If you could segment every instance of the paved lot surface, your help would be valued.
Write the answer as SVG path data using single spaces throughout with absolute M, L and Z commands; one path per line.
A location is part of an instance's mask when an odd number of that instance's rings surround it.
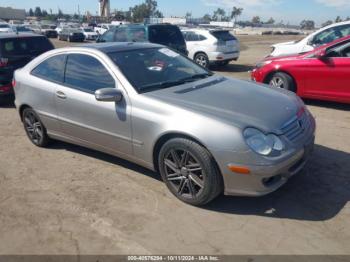
M 184 204 L 174 198 L 154 173 L 140 167 L 117 158 L 57 141 L 49 149 L 40 149 L 33 146 L 26 137 L 15 109 L 10 105 L 0 107 L 0 254 L 146 254 L 150 253 L 167 254 L 350 254 L 350 106 L 319 102 L 306 102 L 317 119 L 318 128 L 315 151 L 308 168 L 275 193 L 261 198 L 220 197 L 205 208 L 196 208 Z M 220 70 L 220 74 L 243 78 L 248 78 L 247 70 L 268 52 L 270 43 L 291 39 L 284 37 L 241 37 L 243 51 L 239 61 Z M 54 40 L 56 46 L 65 45 Z

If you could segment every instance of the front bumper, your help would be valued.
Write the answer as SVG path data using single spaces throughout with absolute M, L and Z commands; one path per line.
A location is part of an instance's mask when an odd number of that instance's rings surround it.
M 230 162 L 226 155 L 224 158 L 219 159 L 218 163 L 224 179 L 225 191 L 224 190 L 225 195 L 251 196 L 254 197 L 265 195 L 275 191 L 287 182 L 292 177 L 301 171 L 307 163 L 308 160 L 313 151 L 315 138 L 315 125 L 314 125 L 307 136 L 292 153 L 280 160 L 271 160 L 269 164 L 246 164 Z M 236 166 L 242 166 L 246 167 L 250 170 L 250 174 L 239 174 L 233 172 L 227 167 L 231 165 Z

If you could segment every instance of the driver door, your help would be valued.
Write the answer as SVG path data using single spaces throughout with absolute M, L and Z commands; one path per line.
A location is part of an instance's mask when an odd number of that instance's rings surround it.
M 64 83 L 56 89 L 56 102 L 59 120 L 63 134 L 70 139 L 79 144 L 103 151 L 113 153 L 130 155 L 132 153 L 130 112 L 131 114 L 131 108 L 126 93 L 122 90 L 123 94 L 123 98 L 122 102 L 100 102 L 96 100 L 94 94 L 96 90 L 104 88 L 121 88 L 113 74 L 98 58 L 86 54 L 76 53 L 67 55 Z
M 307 82 L 307 88 L 306 92 L 308 95 L 315 96 L 321 98 L 328 98 L 333 99 L 342 98 L 348 100 L 350 99 L 350 79 L 349 75 L 350 67 L 350 44 L 349 42 L 341 46 L 336 48 L 338 51 L 333 51 L 330 49 L 327 56 L 321 59 L 313 58 L 313 60 L 308 68 L 306 68 L 308 77 Z

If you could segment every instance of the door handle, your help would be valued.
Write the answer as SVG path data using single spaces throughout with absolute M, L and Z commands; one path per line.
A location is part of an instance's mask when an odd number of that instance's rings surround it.
M 66 99 L 68 97 L 65 95 L 66 94 L 61 91 L 57 91 L 56 94 L 57 97 L 62 99 Z

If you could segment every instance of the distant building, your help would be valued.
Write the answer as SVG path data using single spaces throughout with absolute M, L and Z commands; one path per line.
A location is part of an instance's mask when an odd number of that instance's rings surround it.
M 99 0 L 99 4 L 100 16 L 103 17 L 109 17 L 110 15 L 110 0 Z
M 26 18 L 26 13 L 24 9 L 15 9 L 8 7 L 0 7 L 0 19 L 7 21 L 12 20 L 25 20 Z

